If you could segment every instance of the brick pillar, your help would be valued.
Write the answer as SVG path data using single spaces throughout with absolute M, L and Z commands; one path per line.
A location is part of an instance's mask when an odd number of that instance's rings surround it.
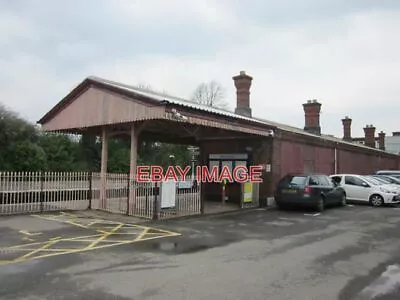
M 343 140 L 348 141 L 352 141 L 351 132 L 351 127 L 352 119 L 347 116 L 343 119 L 342 118 L 343 130 Z
M 384 150 L 385 150 L 385 134 L 382 130 L 378 135 L 378 139 L 379 149 Z
M 241 71 L 239 75 L 233 77 L 235 88 L 236 86 L 237 102 L 235 110 L 235 113 L 238 114 L 249 117 L 251 117 L 252 114 L 250 106 L 250 89 L 252 82 L 253 78 L 245 73 L 245 71 Z
M 320 115 L 321 105 L 317 100 L 308 100 L 308 102 L 303 104 L 304 111 L 305 115 L 305 123 L 304 130 L 310 133 L 316 134 L 319 135 L 321 134 L 320 119 Z
M 362 129 L 364 129 L 365 137 L 365 145 L 372 148 L 375 148 L 375 132 L 376 128 L 372 125 L 365 125 L 367 126 Z

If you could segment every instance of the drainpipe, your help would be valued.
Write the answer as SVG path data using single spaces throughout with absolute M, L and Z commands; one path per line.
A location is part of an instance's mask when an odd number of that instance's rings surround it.
M 334 174 L 337 174 L 337 149 L 335 146 L 334 151 Z

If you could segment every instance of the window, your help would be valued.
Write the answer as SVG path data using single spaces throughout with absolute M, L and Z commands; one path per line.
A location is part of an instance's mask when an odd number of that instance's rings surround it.
M 381 182 L 381 181 L 368 176 L 366 176 L 364 177 L 367 182 L 373 185 L 380 185 L 385 184 Z
M 320 184 L 320 185 L 327 186 L 332 186 L 332 183 L 327 176 L 319 175 L 321 176 L 318 176 Z
M 289 185 L 287 184 L 303 186 L 306 182 L 307 177 L 305 176 L 293 176 L 289 175 L 282 178 L 282 179 L 279 183 L 280 186 Z
M 304 185 L 306 181 L 306 177 L 302 176 L 294 176 L 290 181 L 291 184 L 300 185 Z
M 336 184 L 340 184 L 342 180 L 342 177 L 338 176 L 334 176 L 333 175 L 332 180 L 336 182 Z
M 345 176 L 345 184 L 350 185 L 359 186 L 363 186 L 363 181 L 360 179 L 356 177 L 350 176 Z
M 312 185 L 323 185 L 323 183 L 321 183 L 318 177 L 319 176 L 311 176 L 309 180 L 309 184 Z

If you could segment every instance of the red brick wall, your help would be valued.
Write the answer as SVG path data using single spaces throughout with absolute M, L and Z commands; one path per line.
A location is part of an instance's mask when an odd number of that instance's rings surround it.
M 356 173 L 364 175 L 369 174 L 380 169 L 399 169 L 399 160 L 379 155 L 368 154 L 364 154 L 343 150 L 338 150 L 337 157 L 338 155 L 338 173 Z
M 291 139 L 281 139 L 277 138 L 274 140 L 273 153 L 273 164 L 272 168 L 273 174 L 272 179 L 273 190 L 281 177 L 288 173 L 317 172 L 315 173 L 333 174 L 335 170 L 335 165 L 334 161 L 335 155 L 334 146 L 321 141 L 319 145 L 309 143 L 311 141 L 302 140 L 298 137 Z M 337 146 L 337 173 L 371 174 L 373 172 L 380 169 L 400 169 L 400 160 L 398 156 L 378 152 L 371 150 L 370 152 L 360 149 L 340 149 L 345 147 L 339 144 Z

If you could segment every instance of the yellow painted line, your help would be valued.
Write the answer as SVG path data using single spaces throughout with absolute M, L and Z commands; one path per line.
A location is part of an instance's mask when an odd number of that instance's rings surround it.
M 31 256 L 36 253 L 46 249 L 49 247 L 50 247 L 54 244 L 58 242 L 59 241 L 52 241 L 48 242 L 43 246 L 39 248 L 34 250 L 35 251 L 30 252 L 23 256 L 18 259 L 24 259 L 30 256 Z
M 61 211 L 60 214 L 62 214 L 62 215 L 74 218 L 77 218 L 77 216 L 73 214 L 70 213 L 66 213 Z
M 30 215 L 32 216 L 44 219 L 50 220 L 54 220 L 57 218 L 53 215 L 37 215 L 33 214 L 35 215 Z
M 73 250 L 77 249 L 76 248 L 72 249 L 66 249 L 59 248 L 55 249 L 44 249 L 39 251 L 55 252 L 63 252 Z M 16 250 L 19 251 L 30 251 L 32 252 L 38 250 L 37 248 L 29 248 L 23 249 L 25 248 L 20 248 Z
M 120 233 L 118 232 L 112 234 L 114 235 L 137 235 L 141 233 L 143 231 L 138 231 L 140 232 L 134 232 Z
M 90 245 L 85 248 L 89 249 L 92 248 L 99 242 L 105 239 L 109 236 L 111 235 L 118 230 L 124 225 L 122 224 L 118 224 L 120 225 L 117 225 L 114 229 L 107 233 L 106 233 L 94 242 L 90 244 Z
M 71 225 L 73 225 L 86 229 L 88 229 L 88 227 L 84 225 L 77 223 L 73 221 L 60 221 Z
M 52 253 L 35 256 L 26 256 L 26 255 L 13 260 L 5 261 L 0 261 L 0 264 L 5 264 L 16 263 L 25 261 L 29 260 L 33 260 L 45 258 L 55 256 L 67 254 L 79 253 L 84 252 L 91 251 L 99 249 L 112 247 L 115 246 L 131 244 L 148 240 L 152 240 L 160 238 L 162 238 L 165 236 L 157 236 L 155 237 L 150 237 L 139 240 L 123 241 L 105 245 L 91 247 L 91 248 L 86 247 L 84 248 L 76 249 L 72 250 L 68 249 L 59 249 L 61 250 L 65 250 L 65 252 L 57 251 L 53 251 L 56 253 Z M 48 251 L 52 249 L 43 249 L 44 247 L 43 246 L 40 250 Z M 181 235 L 177 233 L 176 233 L 173 235 Z M 34 252 L 38 254 L 39 251 Z
M 136 238 L 135 241 L 138 241 L 142 239 L 150 229 L 148 228 L 144 229 Z
M 45 242 L 35 242 L 37 243 L 32 243 L 24 244 L 16 245 L 8 247 L 0 248 L 0 252 L 2 251 L 6 251 L 10 249 L 16 249 L 20 247 L 23 247 L 35 245 L 40 245 L 44 243 Z
M 97 242 L 97 240 L 100 244 L 100 242 L 103 243 L 108 242 L 106 243 L 111 243 L 115 242 L 114 240 L 110 241 L 112 240 L 104 240 L 98 241 L 98 239 L 81 239 L 83 240 L 79 240 L 71 241 L 72 242 L 85 242 L 89 243 L 90 241 L 90 243 Z
M 27 231 L 23 230 L 18 231 L 23 234 L 31 236 L 40 235 L 41 233 L 40 232 L 36 233 L 31 233 Z
M 79 236 L 78 237 L 66 238 L 61 239 L 60 241 L 75 241 L 81 239 L 85 239 L 89 238 L 94 237 L 98 238 L 102 236 L 103 235 L 97 234 L 95 235 Z
M 23 237 L 22 240 L 27 240 L 33 242 L 36 240 L 26 237 Z

